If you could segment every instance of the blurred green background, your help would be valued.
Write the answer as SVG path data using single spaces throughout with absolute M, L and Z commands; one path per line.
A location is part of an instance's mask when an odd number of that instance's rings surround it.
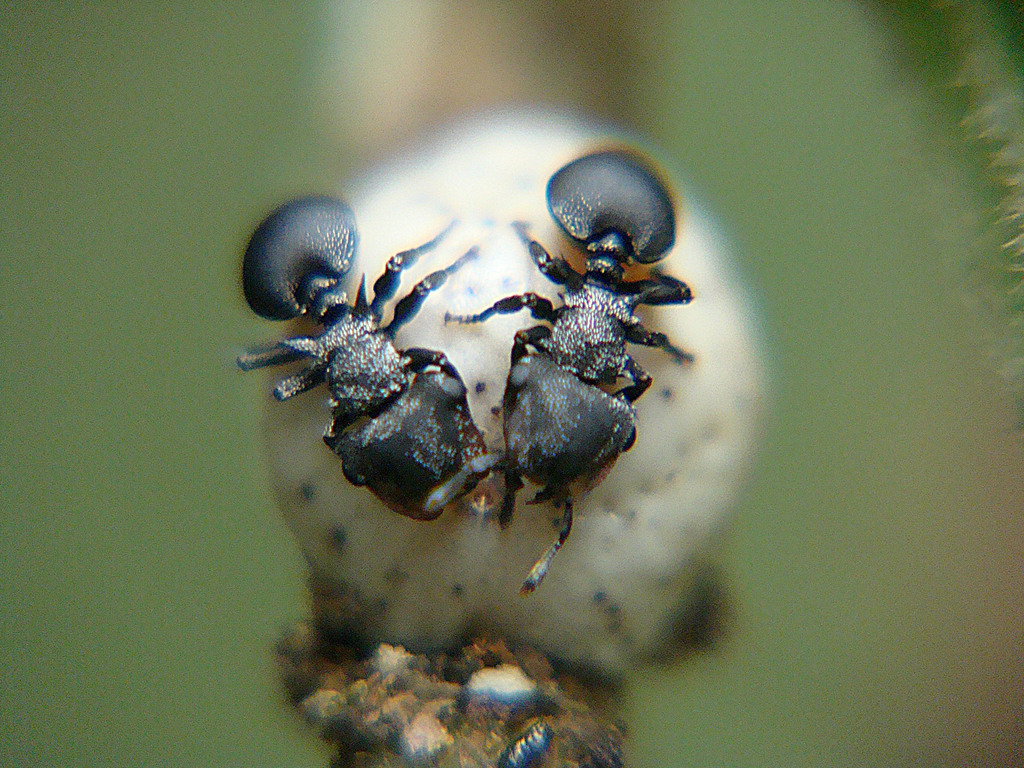
M 698 765 L 769 766 L 1024 765 L 1024 445 L 1011 392 L 995 374 L 993 319 L 977 308 L 988 300 L 977 286 L 993 192 L 978 156 L 957 143 L 961 116 L 940 29 L 917 23 L 914 10 L 777 1 L 706 6 L 666 3 L 648 41 L 658 63 L 638 86 L 652 135 L 728 224 L 763 310 L 775 385 L 765 444 L 723 555 L 731 602 L 728 636 L 716 651 L 631 678 L 627 706 L 634 768 Z M 239 347 L 266 334 L 240 299 L 236 271 L 248 230 L 267 208 L 293 193 L 333 187 L 357 162 L 337 149 L 318 106 L 318 76 L 328 43 L 327 12 L 320 3 L 224 4 L 193 2 L 175 6 L 104 3 L 36 5 L 0 10 L 3 338 L 0 552 L 0 765 L 323 766 L 327 756 L 280 702 L 269 649 L 281 628 L 303 614 L 303 564 L 269 497 L 257 434 L 260 381 L 232 369 Z M 1012 40 L 1017 30 L 1009 13 L 995 18 Z

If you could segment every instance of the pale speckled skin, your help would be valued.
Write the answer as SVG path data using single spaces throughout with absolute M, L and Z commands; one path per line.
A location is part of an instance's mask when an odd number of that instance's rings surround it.
M 266 432 L 274 489 L 287 521 L 314 571 L 354 588 L 373 616 L 365 637 L 418 650 L 458 643 L 467 631 L 485 625 L 561 659 L 616 675 L 673 641 L 667 631 L 690 592 L 698 560 L 726 519 L 752 452 L 764 386 L 763 368 L 751 323 L 751 308 L 728 266 L 728 254 L 711 223 L 676 189 L 680 200 L 676 244 L 660 267 L 691 285 L 696 297 L 689 306 L 642 307 L 638 312 L 648 329 L 666 332 L 673 342 L 696 355 L 694 366 L 677 366 L 664 351 L 629 345 L 630 351 L 655 380 L 650 390 L 636 402 L 637 439 L 598 486 L 576 502 L 574 530 L 539 589 L 527 598 L 517 595 L 525 574 L 556 537 L 559 513 L 550 503 L 527 505 L 535 490 L 526 485 L 510 528 L 500 531 L 495 518 L 501 495 L 501 475 L 490 478 L 431 522 L 412 520 L 387 509 L 368 489 L 351 486 L 321 436 L 330 417 L 325 387 L 267 406 Z M 343 192 L 355 211 L 360 235 L 359 253 L 348 279 L 351 296 L 363 272 L 372 283 L 393 253 L 425 243 L 455 219 L 457 226 L 440 246 L 403 274 L 396 301 L 427 273 L 447 266 L 474 244 L 481 254 L 427 298 L 418 316 L 400 330 L 395 341 L 399 349 L 417 346 L 444 351 L 466 382 L 472 414 L 490 448 L 502 448 L 500 407 L 514 332 L 538 323 L 525 311 L 469 326 L 443 323 L 443 313 L 472 314 L 509 295 L 535 291 L 559 303 L 556 286 L 541 275 L 511 224 L 520 220 L 553 255 L 571 257 L 582 270 L 582 258 L 553 221 L 546 207 L 545 187 L 553 172 L 583 153 L 617 143 L 607 135 L 561 119 L 512 113 L 463 128 Z

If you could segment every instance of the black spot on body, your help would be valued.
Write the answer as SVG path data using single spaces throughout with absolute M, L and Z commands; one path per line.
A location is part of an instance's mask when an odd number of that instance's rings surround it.
M 339 553 L 343 552 L 347 539 L 347 534 L 343 526 L 339 525 L 334 525 L 329 531 L 329 537 L 330 545 Z
M 602 606 L 602 610 L 607 621 L 606 626 L 608 632 L 615 633 L 622 629 L 622 609 L 615 601 L 607 601 Z

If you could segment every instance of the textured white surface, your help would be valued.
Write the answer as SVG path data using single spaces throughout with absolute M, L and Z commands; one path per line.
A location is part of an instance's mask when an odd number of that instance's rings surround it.
M 536 694 L 537 686 L 517 665 L 502 664 L 496 667 L 488 667 L 476 671 L 467 682 L 465 688 L 466 692 L 475 697 L 481 697 L 508 704 L 516 704 L 532 698 Z
M 388 510 L 368 490 L 350 485 L 342 475 L 340 462 L 320 440 L 329 415 L 323 386 L 285 403 L 268 403 L 266 429 L 275 491 L 285 515 L 313 569 L 347 585 L 373 611 L 367 637 L 420 650 L 459 641 L 466 631 L 484 624 L 563 659 L 618 673 L 671 640 L 666 633 L 691 589 L 697 558 L 726 518 L 752 451 L 764 383 L 762 366 L 751 325 L 751 309 L 733 275 L 720 233 L 678 185 L 678 242 L 660 267 L 693 287 L 693 304 L 640 309 L 645 324 L 696 355 L 693 367 L 676 366 L 663 351 L 630 345 L 630 351 L 655 380 L 637 404 L 637 440 L 598 487 L 577 502 L 574 530 L 538 591 L 525 598 L 517 594 L 526 572 L 555 538 L 558 513 L 551 504 L 527 505 L 536 488 L 523 488 L 512 525 L 504 532 L 484 510 L 501 499 L 501 478 L 491 477 L 433 522 L 413 521 Z M 520 220 L 552 254 L 583 260 L 546 211 L 545 189 L 549 177 L 564 164 L 586 152 L 620 142 L 582 125 L 532 114 L 508 114 L 459 129 L 435 144 L 375 172 L 344 193 L 355 209 L 361 238 L 357 263 L 349 277 L 351 295 L 364 271 L 371 285 L 391 255 L 429 240 L 452 221 L 458 222 L 450 237 L 403 275 L 396 300 L 428 273 L 448 265 L 475 244 L 482 254 L 428 298 L 419 314 L 395 338 L 399 348 L 419 346 L 445 351 L 467 384 L 471 411 L 490 448 L 502 447 L 500 407 L 514 332 L 538 323 L 525 311 L 471 326 L 443 325 L 443 313 L 471 314 L 508 295 L 534 290 L 557 301 L 557 287 L 540 273 L 510 224 Z

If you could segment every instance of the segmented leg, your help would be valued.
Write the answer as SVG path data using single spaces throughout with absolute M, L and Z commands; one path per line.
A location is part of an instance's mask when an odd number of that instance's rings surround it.
M 620 291 L 631 295 L 633 308 L 641 304 L 647 305 L 688 304 L 693 298 L 693 294 L 687 283 L 654 270 L 652 278 L 631 282 L 623 282 L 620 287 Z
M 273 389 L 274 396 L 278 401 L 283 401 L 309 390 L 324 382 L 326 375 L 326 364 L 312 366 L 294 375 L 281 380 Z
M 511 296 L 500 299 L 487 309 L 475 315 L 453 315 L 449 313 L 445 313 L 445 323 L 452 322 L 463 324 L 483 322 L 495 314 L 513 314 L 525 308 L 529 309 L 532 316 L 537 319 L 553 323 L 555 322 L 560 312 L 554 308 L 551 301 L 535 293 L 529 292 L 524 294 Z
M 694 361 L 694 355 L 673 345 L 664 333 L 648 331 L 641 323 L 637 322 L 636 324 L 625 328 L 625 334 L 627 341 L 646 346 L 661 348 L 671 356 L 677 364 L 688 364 Z
M 260 368 L 281 365 L 295 361 L 304 357 L 303 353 L 282 345 L 279 341 L 264 347 L 255 347 L 244 353 L 237 358 L 237 366 L 244 371 L 250 371 Z
M 461 377 L 454 366 L 442 351 L 421 348 L 408 348 L 401 353 L 410 358 L 409 369 L 417 374 L 433 364 L 449 375 L 461 382 Z
M 410 321 L 417 313 L 427 296 L 446 282 L 448 278 L 468 262 L 476 258 L 479 254 L 479 248 L 475 246 L 446 268 L 433 272 L 415 285 L 411 291 L 396 304 L 392 321 L 382 331 L 390 336 L 394 336 L 399 327 Z
M 326 373 L 326 360 L 317 338 L 297 337 L 281 341 L 268 348 L 253 350 L 240 356 L 236 362 L 243 371 L 293 362 L 303 358 L 312 357 L 318 361 L 301 371 L 278 382 L 273 391 L 275 398 L 283 401 L 302 393 L 324 382 Z
M 426 243 L 415 248 L 400 252 L 391 257 L 385 267 L 385 271 L 373 284 L 374 298 L 370 308 L 376 318 L 380 320 L 384 304 L 394 296 L 400 281 L 400 273 L 415 263 L 421 255 L 435 249 L 455 226 L 456 222 L 452 221 L 443 231 Z
M 540 559 L 532 567 L 520 590 L 520 595 L 524 596 L 533 592 L 539 585 L 546 575 L 554 557 L 566 541 L 571 531 L 573 519 L 573 503 L 571 498 L 566 498 L 563 504 L 563 515 L 558 539 L 554 542 Z
M 568 262 L 563 259 L 552 257 L 548 251 L 527 233 L 526 224 L 522 222 L 515 222 L 512 226 L 527 247 L 531 256 L 540 270 L 548 279 L 557 284 L 564 285 L 571 290 L 579 289 L 584 284 L 584 276 L 574 270 Z

